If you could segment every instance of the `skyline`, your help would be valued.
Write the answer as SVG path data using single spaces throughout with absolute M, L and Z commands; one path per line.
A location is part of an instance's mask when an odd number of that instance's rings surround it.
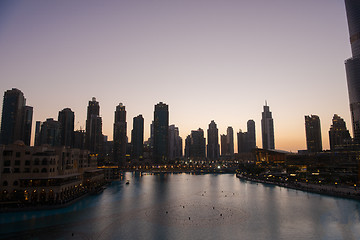
M 107 1 L 101 5 L 95 1 L 77 2 L 66 1 L 51 3 L 36 1 L 17 3 L 7 1 L 0 3 L 3 13 L 0 18 L 0 49 L 3 53 L 0 58 L 0 67 L 3 81 L 0 92 L 16 87 L 24 93 L 28 105 L 34 107 L 32 138 L 33 143 L 36 121 L 44 121 L 48 118 L 57 118 L 58 112 L 65 108 L 71 108 L 75 113 L 75 129 L 85 129 L 86 109 L 88 101 L 95 96 L 99 102 L 103 125 L 103 133 L 112 139 L 114 110 L 121 101 L 127 108 L 127 135 L 131 141 L 132 118 L 140 114 L 144 116 L 144 140 L 148 138 L 155 104 L 163 102 L 169 105 L 169 123 L 178 126 L 184 145 L 185 137 L 198 128 L 206 130 L 211 120 L 215 121 L 221 134 L 225 134 L 228 126 L 232 126 L 235 133 L 246 130 L 246 122 L 250 119 L 255 120 L 257 144 L 261 148 L 261 111 L 266 99 L 273 113 L 276 149 L 295 151 L 306 148 L 304 116 L 314 114 L 320 117 L 322 132 L 323 149 L 329 149 L 328 133 L 333 115 L 337 114 L 344 119 L 352 135 L 344 61 L 351 56 L 344 1 L 304 1 L 300 2 L 279 0 L 271 3 L 264 1 L 241 2 L 229 1 L 168 2 L 162 1 L 115 2 Z M 237 140 L 234 136 L 235 153 L 237 151 Z

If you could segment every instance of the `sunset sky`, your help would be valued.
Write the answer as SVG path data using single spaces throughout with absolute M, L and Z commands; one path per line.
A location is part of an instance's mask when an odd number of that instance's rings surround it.
M 321 118 L 323 149 L 329 149 L 328 131 L 334 114 L 338 114 L 346 121 L 348 129 L 352 132 L 344 61 L 351 56 L 344 1 L 340 0 L 121 0 L 62 0 L 57 1 L 37 0 L 15 1 L 1 0 L 0 5 L 0 95 L 10 88 L 17 88 L 23 91 L 29 105 L 34 107 L 33 123 L 51 118 L 57 119 L 58 111 L 69 106 L 75 113 L 76 129 L 85 128 L 87 101 L 94 97 L 99 101 L 104 133 L 112 140 L 115 107 L 121 102 L 126 106 L 129 141 L 133 118 L 141 113 L 145 120 L 145 141 L 149 136 L 149 126 L 153 118 L 154 105 L 161 101 L 169 105 L 170 123 L 178 126 L 183 140 L 191 131 L 200 128 L 206 131 L 211 120 L 215 120 L 221 134 L 225 134 L 228 126 L 234 127 L 234 137 L 240 129 L 246 131 L 246 120 L 253 119 L 256 124 L 257 146 L 262 147 L 261 134 L 261 113 L 266 99 L 273 114 L 274 121 L 276 149 L 292 151 L 306 149 L 304 115 L 315 114 Z M 237 152 L 237 142 L 235 137 L 235 152 Z

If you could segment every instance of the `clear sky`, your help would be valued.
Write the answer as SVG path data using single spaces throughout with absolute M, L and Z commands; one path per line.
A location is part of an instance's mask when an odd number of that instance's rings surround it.
M 126 106 L 129 141 L 133 117 L 142 114 L 145 119 L 145 140 L 149 137 L 149 126 L 153 118 L 154 105 L 162 100 L 170 106 L 170 123 L 178 126 L 183 139 L 193 130 L 202 128 L 206 131 L 211 120 L 216 120 L 220 134 L 224 134 L 228 126 L 234 127 L 234 137 L 240 129 L 246 131 L 246 120 L 253 119 L 256 124 L 257 145 L 261 148 L 261 113 L 266 99 L 273 114 L 275 133 L 275 148 L 283 150 L 296 151 L 300 149 L 306 149 L 304 115 L 315 114 L 320 117 L 324 150 L 329 148 L 328 132 L 333 114 L 337 113 L 344 118 L 350 131 L 351 126 L 348 95 L 344 62 L 351 54 L 344 2 L 340 0 L 129 0 L 64 0 L 58 1 L 36 0 L 1 0 L 0 5 L 0 93 L 15 87 L 24 92 L 28 105 L 35 107 L 33 122 L 51 117 L 57 119 L 59 109 L 70 107 L 75 113 L 77 129 L 85 127 L 86 111 L 89 99 L 96 97 L 100 104 L 100 110 L 103 121 L 103 133 L 112 139 L 115 107 L 121 102 Z

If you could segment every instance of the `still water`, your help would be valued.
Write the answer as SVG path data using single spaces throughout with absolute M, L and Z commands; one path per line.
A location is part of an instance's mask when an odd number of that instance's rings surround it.
M 140 175 L 139 173 L 125 173 L 123 180 L 113 182 L 103 193 L 85 198 L 66 208 L 42 211 L 7 213 L 0 214 L 0 238 L 17 239 L 152 239 L 156 240 L 169 239 L 252 239 L 360 239 L 360 201 L 324 196 L 268 185 L 258 184 L 237 179 L 233 174 L 216 175 L 212 174 L 199 175 L 179 174 Z M 125 184 L 126 180 L 130 180 L 130 184 Z

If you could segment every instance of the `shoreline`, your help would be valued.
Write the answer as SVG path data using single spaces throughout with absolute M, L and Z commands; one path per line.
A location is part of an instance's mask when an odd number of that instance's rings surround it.
M 273 185 L 290 189 L 322 195 L 349 199 L 360 201 L 360 190 L 356 190 L 351 187 L 335 187 L 330 185 L 326 185 L 322 184 L 322 185 L 303 183 L 300 182 L 292 184 L 290 183 L 285 183 L 275 182 L 267 180 L 263 180 L 254 178 L 247 177 L 240 174 L 236 174 L 236 177 L 242 180 L 259 183 Z

